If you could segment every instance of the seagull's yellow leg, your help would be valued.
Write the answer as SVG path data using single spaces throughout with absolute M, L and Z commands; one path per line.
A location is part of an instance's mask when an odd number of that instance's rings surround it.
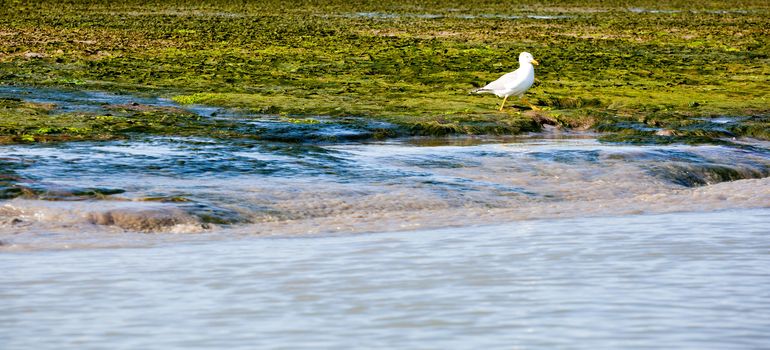
M 540 108 L 530 103 L 525 97 L 520 97 L 521 101 L 528 105 L 531 109 L 537 111 L 541 110 Z
M 499 111 L 502 111 L 508 97 L 509 96 L 505 96 L 503 101 L 502 102 L 501 107 L 500 105 Z

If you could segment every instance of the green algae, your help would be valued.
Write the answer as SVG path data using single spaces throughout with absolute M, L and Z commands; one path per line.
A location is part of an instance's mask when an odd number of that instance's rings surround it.
M 631 10 L 626 2 L 582 0 L 547 5 L 529 0 L 512 5 L 489 1 L 475 2 L 473 6 L 457 1 L 424 3 L 380 1 L 351 3 L 333 0 L 287 4 L 273 1 L 251 3 L 217 0 L 192 2 L 113 2 L 95 1 L 12 3 L 0 13 L 0 83 L 75 87 L 85 89 L 143 92 L 167 96 L 181 104 L 204 104 L 304 120 L 317 116 L 360 117 L 394 123 L 409 133 L 423 135 L 466 134 L 512 134 L 539 130 L 543 125 L 617 133 L 613 138 L 652 136 L 656 143 L 684 138 L 747 136 L 768 139 L 768 120 L 759 117 L 732 125 L 727 131 L 700 130 L 698 124 L 678 125 L 698 117 L 768 115 L 770 111 L 770 5 L 760 1 L 711 2 L 703 3 L 638 1 Z M 16 142 L 86 138 L 109 139 L 129 132 L 194 134 L 211 123 L 173 111 L 129 111 L 134 117 L 119 116 L 97 122 L 90 116 L 69 116 L 57 124 L 38 115 L 36 122 L 2 129 L 3 138 Z M 491 95 L 472 95 L 468 92 L 517 67 L 516 54 L 527 49 L 539 60 L 536 85 L 526 95 L 544 111 L 531 114 L 526 104 L 516 101 L 502 113 L 495 110 L 501 100 Z M 628 120 L 671 133 L 665 136 L 637 128 Z M 237 127 L 215 126 L 223 135 Z M 534 15 L 553 16 L 549 19 L 526 17 Z
M 0 143 L 19 143 L 122 139 L 134 134 L 173 135 L 204 135 L 215 136 L 219 133 L 226 133 L 231 124 L 206 120 L 202 117 L 188 112 L 176 112 L 160 109 L 127 110 L 117 107 L 108 114 L 78 113 L 52 113 L 50 105 L 22 101 L 15 99 L 0 99 Z M 124 113 L 117 113 L 120 109 Z
M 12 99 L 0 99 L 0 144 L 123 139 L 146 136 L 183 136 L 225 138 L 237 138 L 287 142 L 334 142 L 373 139 L 381 139 L 409 134 L 408 130 L 388 123 L 372 123 L 362 118 L 343 117 L 320 120 L 315 118 L 286 116 L 278 118 L 269 116 L 259 119 L 247 114 L 237 113 L 224 118 L 207 118 L 179 108 L 150 106 L 135 103 L 119 105 L 102 105 L 103 113 L 87 112 L 61 113 L 50 108 L 50 104 L 41 104 Z

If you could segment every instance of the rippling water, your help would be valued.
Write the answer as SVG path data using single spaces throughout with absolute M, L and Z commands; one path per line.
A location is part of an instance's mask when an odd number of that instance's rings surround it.
M 137 233 L 174 233 L 288 235 L 376 232 L 446 227 L 533 219 L 770 207 L 770 159 L 768 150 L 761 145 L 630 146 L 602 144 L 592 139 L 566 138 L 544 139 L 411 139 L 374 143 L 324 144 L 275 143 L 262 141 L 171 138 L 151 138 L 130 141 L 6 146 L 0 147 L 7 168 L 16 180 L 13 190 L 21 191 L 23 195 L 0 204 L 0 240 L 6 250 L 127 245 L 140 245 L 157 240 Z
M 506 224 L 396 233 L 288 238 L 248 238 L 209 240 L 198 243 L 167 243 L 152 248 L 80 250 L 30 253 L 8 253 L 0 255 L 5 270 L 0 279 L 0 337 L 4 349 L 112 348 L 117 349 L 155 348 L 172 349 L 205 348 L 375 348 L 634 349 L 762 349 L 770 343 L 770 272 L 769 209 L 524 221 Z
M 406 138 L 377 142 L 320 142 L 324 135 L 342 135 L 347 140 L 366 138 L 366 132 L 330 118 L 306 127 L 274 116 L 249 116 L 199 105 L 190 109 L 204 117 L 233 118 L 268 131 L 266 140 L 142 137 L 122 141 L 0 146 L 0 265 L 5 268 L 0 278 L 0 349 L 93 348 L 499 348 L 650 349 L 665 348 L 759 349 L 770 345 L 769 241 L 770 213 L 770 144 L 757 140 L 728 140 L 718 145 L 659 145 L 637 146 L 599 143 L 589 135 L 555 133 L 517 137 Z M 53 104 L 57 113 L 99 111 L 105 103 L 135 103 L 135 97 L 96 93 L 0 88 L 0 93 Z M 171 101 L 148 97 L 139 103 L 178 108 Z M 305 136 L 310 142 L 278 142 Z

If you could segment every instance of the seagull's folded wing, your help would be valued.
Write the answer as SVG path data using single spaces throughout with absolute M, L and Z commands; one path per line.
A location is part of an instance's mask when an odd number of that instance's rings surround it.
M 508 73 L 504 75 L 498 79 L 481 88 L 481 90 L 489 90 L 493 91 L 500 90 L 507 90 L 512 88 L 519 84 L 519 82 L 523 80 L 523 75 L 521 69 L 517 69 L 516 71 Z

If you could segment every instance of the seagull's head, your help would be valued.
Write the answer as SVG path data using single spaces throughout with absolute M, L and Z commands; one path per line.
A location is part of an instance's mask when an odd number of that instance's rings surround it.
M 521 65 L 530 64 L 539 65 L 539 62 L 534 59 L 532 55 L 528 52 L 521 52 L 519 56 L 519 61 Z

